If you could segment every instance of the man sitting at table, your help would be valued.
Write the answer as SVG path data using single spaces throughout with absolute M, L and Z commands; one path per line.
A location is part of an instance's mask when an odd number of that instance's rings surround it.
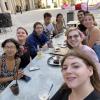
M 83 24 L 84 17 L 86 12 L 83 10 L 79 10 L 77 14 L 78 19 L 80 23 L 78 26 L 78 28 L 82 33 L 83 31 L 84 35 L 86 35 L 85 30 L 86 32 L 86 28 Z
M 43 25 L 39 22 L 37 22 L 35 23 L 33 28 L 34 28 L 33 32 L 28 36 L 27 41 L 29 47 L 31 58 L 32 56 L 32 60 L 37 54 L 38 48 L 38 46 L 41 48 L 46 48 L 49 46 L 47 45 L 48 39 L 43 30 Z
M 43 23 L 45 34 L 49 37 L 47 38 L 51 38 L 53 35 L 54 31 L 54 27 L 52 22 L 51 21 L 52 15 L 50 13 L 46 12 L 45 14 L 44 12 L 44 25 Z

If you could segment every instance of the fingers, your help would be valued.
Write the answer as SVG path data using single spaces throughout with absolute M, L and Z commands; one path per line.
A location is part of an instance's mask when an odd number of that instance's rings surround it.
M 15 74 L 14 78 L 15 76 L 15 79 L 21 79 L 19 78 L 23 77 L 24 73 L 22 70 L 17 70 L 19 71 Z

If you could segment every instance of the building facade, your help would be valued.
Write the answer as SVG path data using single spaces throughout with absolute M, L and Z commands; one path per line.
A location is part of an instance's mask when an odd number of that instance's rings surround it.
M 0 0 L 0 12 L 4 12 L 17 13 L 17 12 L 31 10 L 36 9 L 51 8 L 60 7 L 62 5 L 63 1 L 64 0 Z
M 34 1 L 35 0 L 0 0 L 0 12 L 7 12 L 14 13 L 22 11 L 31 10 L 35 8 Z
M 65 1 L 67 4 L 73 4 L 83 2 L 87 2 L 88 0 L 0 0 L 0 11 L 1 13 L 4 12 L 14 13 L 26 11 L 36 9 L 41 9 L 42 8 L 43 9 L 48 8 L 52 8 L 61 7 Z M 95 3 L 94 4 L 98 2 L 100 2 L 100 0 L 89 0 L 89 3 L 91 4 Z

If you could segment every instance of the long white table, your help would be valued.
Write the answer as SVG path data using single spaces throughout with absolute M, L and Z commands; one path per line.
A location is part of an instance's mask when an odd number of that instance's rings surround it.
M 14 83 L 16 82 L 14 80 L 0 95 L 0 100 L 40 100 L 39 98 L 39 94 L 43 91 L 49 91 L 50 88 L 53 83 L 53 87 L 50 93 L 50 97 L 52 97 L 56 92 L 62 84 L 63 82 L 63 80 L 61 72 L 61 68 L 53 67 L 49 66 L 47 63 L 48 58 L 52 56 L 53 55 L 51 55 L 47 53 L 49 51 L 45 51 L 47 52 L 44 52 L 41 58 L 39 60 L 37 57 L 31 61 L 31 63 L 25 68 L 24 73 L 32 78 L 31 79 L 28 83 L 27 83 L 21 80 L 18 80 L 19 87 L 20 91 L 19 90 L 19 95 L 15 96 L 12 93 L 10 89 L 10 86 Z M 32 71 L 30 73 L 29 68 L 30 66 L 35 67 L 33 66 L 38 67 L 40 68 L 40 70 Z M 63 35 L 59 38 L 55 38 L 55 42 L 57 39 L 57 43 L 61 43 L 62 40 L 64 40 L 63 37 L 64 39 Z

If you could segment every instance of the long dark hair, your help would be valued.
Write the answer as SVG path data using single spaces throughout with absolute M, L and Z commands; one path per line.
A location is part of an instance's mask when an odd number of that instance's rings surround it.
M 63 16 L 61 13 L 58 13 L 56 17 L 56 22 L 57 20 L 57 18 L 60 16 L 64 17 Z

